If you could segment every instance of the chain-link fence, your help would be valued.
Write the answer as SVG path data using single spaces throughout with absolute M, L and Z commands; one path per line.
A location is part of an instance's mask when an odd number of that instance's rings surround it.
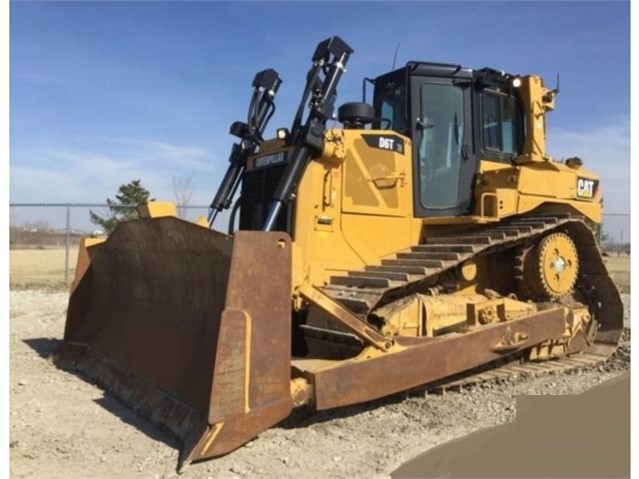
M 68 286 L 73 277 L 79 243 L 83 236 L 104 234 L 103 228 L 91 222 L 90 212 L 104 218 L 112 217 L 112 213 L 107 204 L 54 203 L 11 203 L 10 210 L 9 239 L 10 243 L 10 281 L 12 287 L 51 286 Z M 177 213 L 186 220 L 193 221 L 208 214 L 208 206 L 190 205 L 179 207 Z M 136 206 L 126 206 L 122 209 L 135 210 Z
M 11 203 L 10 208 L 10 279 L 12 287 L 68 286 L 73 277 L 79 242 L 83 236 L 103 233 L 100 227 L 90 221 L 90 211 L 102 217 L 110 217 L 112 213 L 107 204 L 35 203 Z M 603 233 L 604 243 L 615 251 L 629 251 L 630 237 L 630 213 L 620 212 L 604 212 Z M 208 216 L 208 206 L 189 205 L 178 208 L 178 216 L 193 222 L 200 216 Z M 228 212 L 216 219 L 216 229 L 227 231 Z

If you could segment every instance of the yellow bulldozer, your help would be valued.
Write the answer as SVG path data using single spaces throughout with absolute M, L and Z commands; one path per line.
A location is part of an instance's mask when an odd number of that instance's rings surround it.
M 476 377 L 493 367 L 508 371 L 572 367 L 604 361 L 615 352 L 623 329 L 623 309 L 619 291 L 605 267 L 596 239 L 602 216 L 600 181 L 577 157 L 557 161 L 546 155 L 546 114 L 553 109 L 558 88 L 548 90 L 540 76 L 417 61 L 363 82 L 363 101 L 346 103 L 335 110 L 337 87 L 353 49 L 336 35 L 317 44 L 303 94 L 291 128 L 280 128 L 273 139 L 263 139 L 282 82 L 275 70 L 267 69 L 255 75 L 247 122 L 234 122 L 229 132 L 238 138 L 208 216 L 192 222 L 178 218 L 171 203 L 151 202 L 139 206 L 139 219 L 120 223 L 107 239 L 84 239 L 69 303 L 64 339 L 54 358 L 57 365 L 88 378 L 182 442 L 181 465 L 229 453 L 287 417 L 296 406 L 323 410 L 367 401 L 419 387 Z M 212 228 L 220 212 L 230 208 L 228 234 Z

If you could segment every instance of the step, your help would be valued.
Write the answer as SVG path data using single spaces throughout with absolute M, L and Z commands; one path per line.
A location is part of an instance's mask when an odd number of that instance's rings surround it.
M 368 266 L 364 269 L 367 271 L 395 272 L 411 274 L 412 275 L 418 275 L 425 276 L 428 272 L 425 267 L 414 266 L 392 265 L 382 265 L 380 266 Z
M 459 253 L 455 252 L 403 252 L 397 254 L 397 259 L 416 260 L 438 260 L 459 261 L 462 259 L 463 255 Z
M 405 282 L 409 281 L 409 275 L 406 273 L 395 272 L 381 271 L 352 271 L 347 274 L 352 277 L 355 276 L 373 278 L 386 278 L 394 281 L 398 281 Z
M 477 245 L 487 245 L 491 243 L 491 237 L 486 234 L 485 235 L 477 236 L 467 235 L 463 236 L 459 235 L 455 235 L 447 237 L 434 237 L 426 239 L 426 244 L 454 244 Z
M 414 252 L 422 253 L 439 252 L 445 252 L 468 253 L 473 254 L 479 247 L 468 244 L 456 244 L 423 244 L 414 246 L 410 249 Z
M 426 268 L 439 269 L 443 269 L 445 262 L 441 260 L 415 259 L 389 259 L 385 260 L 382 260 L 382 266 L 413 266 Z M 450 264 L 454 264 L 456 262 L 450 262 Z
M 361 288 L 367 287 L 384 288 L 390 287 L 391 281 L 386 278 L 380 278 L 356 276 L 331 276 L 330 280 L 331 284 Z

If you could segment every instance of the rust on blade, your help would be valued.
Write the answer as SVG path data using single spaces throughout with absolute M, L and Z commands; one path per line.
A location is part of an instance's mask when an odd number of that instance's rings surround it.
M 200 439 L 187 460 L 196 460 L 228 453 L 288 416 L 293 407 L 290 391 L 291 341 L 291 246 L 289 237 L 282 233 L 238 232 L 235 237 L 236 247 L 233 256 L 226 307 L 222 317 L 208 420 L 211 427 Z
M 164 217 L 121 223 L 104 243 L 88 248 L 91 263 L 71 295 L 63 345 L 55 356 L 56 364 L 88 376 L 109 392 L 182 442 L 181 463 L 229 452 L 287 416 L 292 408 L 290 396 L 290 348 L 286 347 L 290 333 L 290 238 L 282 233 L 240 232 L 232 237 L 171 217 Z
M 90 266 L 70 298 L 64 338 L 65 343 L 83 346 L 96 358 L 101 358 L 124 373 L 143 379 L 199 410 L 207 408 L 211 377 L 203 380 L 200 368 L 202 364 L 212 363 L 220 316 L 224 306 L 233 244 L 232 238 L 174 218 L 161 218 L 122 223 L 105 242 L 89 248 Z
M 555 308 L 507 322 L 478 327 L 466 333 L 439 338 L 422 340 L 415 338 L 397 338 L 398 347 L 375 357 L 365 359 L 358 357 L 314 368 L 310 363 L 308 368 L 303 360 L 296 360 L 293 365 L 315 385 L 316 410 L 322 410 L 354 404 L 379 398 L 441 379 L 461 371 L 467 370 L 498 359 L 503 356 L 498 345 L 515 330 L 521 339 L 506 351 L 508 355 L 536 344 L 561 335 L 565 327 L 565 309 Z

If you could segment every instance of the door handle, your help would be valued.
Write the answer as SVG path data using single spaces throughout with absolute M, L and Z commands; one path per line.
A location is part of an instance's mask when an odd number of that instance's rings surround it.
M 386 188 L 393 187 L 397 185 L 398 181 L 400 182 L 400 187 L 405 187 L 406 174 L 403 170 L 400 174 L 384 176 L 375 177 L 371 177 L 368 181 L 373 183 L 377 188 Z M 388 181 L 393 183 L 390 185 L 381 185 L 378 183 Z

